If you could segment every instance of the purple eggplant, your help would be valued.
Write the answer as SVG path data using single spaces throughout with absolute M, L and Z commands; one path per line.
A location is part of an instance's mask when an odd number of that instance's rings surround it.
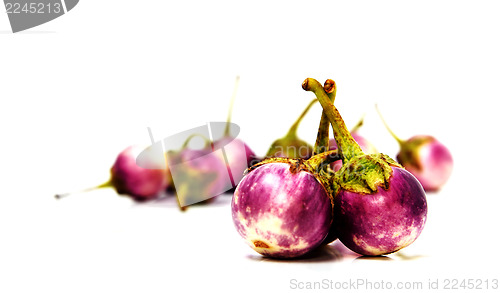
M 118 194 L 129 196 L 135 200 L 140 201 L 155 199 L 167 188 L 169 175 L 168 168 L 165 167 L 165 161 L 158 162 L 152 161 L 149 162 L 157 165 L 150 168 L 144 168 L 137 165 L 136 158 L 143 152 L 149 148 L 146 148 L 134 145 L 128 147 L 119 153 L 110 171 L 111 175 L 109 181 L 97 186 L 86 189 L 81 191 L 89 191 L 101 188 L 110 187 L 114 188 Z M 65 193 L 54 196 L 58 199 L 62 198 L 72 193 Z
M 218 195 L 231 188 L 231 183 L 229 180 L 227 169 L 223 157 L 213 152 L 211 148 L 207 145 L 201 149 L 193 149 L 183 146 L 179 152 L 169 151 L 167 155 L 179 205 L 183 209 L 189 205 L 202 202 L 206 203 L 211 201 Z
M 262 255 L 274 258 L 292 258 L 304 255 L 319 246 L 327 235 L 331 225 L 333 213 L 331 199 L 328 191 L 317 177 L 310 161 L 305 161 L 301 159 L 277 158 L 271 158 L 253 167 L 236 188 L 232 202 L 232 218 L 238 232 L 245 240 L 249 246 Z
M 262 255 L 274 258 L 293 258 L 302 256 L 307 254 L 325 242 L 331 230 L 333 209 L 332 204 L 333 200 L 329 182 L 330 178 L 329 174 L 325 172 L 327 165 L 337 159 L 336 150 L 326 152 L 328 145 L 328 126 L 322 123 L 318 131 L 318 137 L 315 147 L 318 151 L 316 155 L 306 160 L 299 158 L 295 159 L 284 157 L 269 157 L 249 168 L 247 173 L 236 188 L 232 202 L 232 216 L 234 224 L 238 232 L 244 239 L 249 246 Z M 292 135 L 284 140 L 295 136 L 296 128 L 312 103 L 312 101 L 291 130 Z M 325 148 L 320 144 L 326 143 Z
M 366 255 L 382 255 L 392 253 L 409 245 L 416 240 L 425 225 L 427 213 L 427 205 L 425 193 L 418 180 L 395 161 L 385 154 L 365 154 L 347 129 L 340 114 L 321 85 L 316 80 L 309 78 L 302 83 L 303 90 L 314 92 L 322 106 L 325 114 L 333 128 L 334 136 L 343 165 L 339 171 L 334 173 L 331 183 L 332 195 L 334 199 L 334 217 L 332 226 L 341 242 L 355 252 Z
M 414 242 L 421 232 L 425 224 L 427 207 L 425 194 L 421 186 L 411 173 L 401 168 L 392 167 L 392 174 L 387 189 L 378 186 L 375 193 L 366 195 L 351 191 L 341 190 L 336 196 L 334 202 L 334 210 L 335 220 L 334 225 L 337 229 L 337 236 L 341 239 L 342 243 L 357 253 L 365 255 L 378 255 L 387 254 L 398 250 Z
M 127 148 L 119 154 L 114 164 L 111 169 L 111 184 L 119 194 L 130 195 L 135 199 L 140 201 L 153 199 L 157 197 L 161 191 L 165 189 L 167 185 L 167 174 L 165 166 L 158 166 L 158 169 L 146 169 L 138 166 L 136 162 L 137 155 L 145 149 L 136 146 L 132 146 Z
M 414 136 L 408 140 L 406 142 L 397 156 L 397 160 L 401 164 L 419 180 L 426 191 L 437 191 L 446 183 L 451 175 L 453 167 L 453 161 L 451 153 L 445 146 L 432 136 L 420 135 L 418 136 Z
M 451 175 L 453 168 L 453 159 L 451 153 L 448 148 L 432 136 L 426 135 L 416 135 L 405 141 L 399 138 L 389 127 L 377 107 L 377 110 L 385 126 L 391 135 L 400 144 L 400 150 L 396 157 L 399 163 L 402 165 L 418 179 L 426 191 L 430 192 L 437 191 L 447 182 Z

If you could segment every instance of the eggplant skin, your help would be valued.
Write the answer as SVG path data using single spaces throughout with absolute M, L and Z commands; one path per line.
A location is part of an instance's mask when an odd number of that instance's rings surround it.
M 373 194 L 360 194 L 343 190 L 338 193 L 334 201 L 334 222 L 340 241 L 350 249 L 359 254 L 372 256 L 392 253 L 409 245 L 417 239 L 424 227 L 427 216 L 427 204 L 425 192 L 421 184 L 410 172 L 398 167 L 391 167 L 394 173 L 390 179 L 389 188 L 385 190 L 379 186 L 377 192 Z
M 134 145 L 127 148 L 118 155 L 116 160 L 111 169 L 111 182 L 117 192 L 117 193 L 130 196 L 136 200 L 140 201 L 152 199 L 156 198 L 159 192 L 167 187 L 167 178 L 166 171 L 162 169 L 146 169 L 138 166 L 136 162 L 136 158 L 143 149 L 143 148 Z
M 250 247 L 262 255 L 274 258 L 292 258 L 304 255 L 319 246 L 326 237 L 332 222 L 332 206 L 330 198 L 325 189 L 313 175 L 305 171 L 290 173 L 290 165 L 286 163 L 268 163 L 257 168 L 246 175 L 236 189 L 232 201 L 232 217 L 236 229 Z
M 450 151 L 441 143 L 432 136 L 416 136 L 408 140 L 408 145 L 412 145 L 412 141 L 424 141 L 413 149 L 409 149 L 410 154 L 415 156 L 414 161 L 408 159 L 408 155 L 404 157 L 404 149 L 397 155 L 398 161 L 411 173 L 417 178 L 422 185 L 425 191 L 430 192 L 436 192 L 447 182 L 451 175 L 453 168 L 453 159 Z

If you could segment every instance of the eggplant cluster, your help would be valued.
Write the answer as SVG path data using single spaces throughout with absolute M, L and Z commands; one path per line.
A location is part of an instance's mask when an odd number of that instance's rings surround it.
M 357 131 L 362 124 L 362 119 L 354 129 L 348 130 L 335 104 L 337 84 L 329 78 L 322 86 L 316 79 L 308 78 L 301 84 L 303 89 L 314 93 L 316 98 L 309 103 L 284 137 L 273 142 L 264 158 L 259 159 L 246 143 L 231 136 L 230 126 L 233 96 L 224 132 L 213 142 L 199 134 L 187 137 L 180 149 L 160 154 L 153 166 L 144 166 L 137 163 L 139 154 L 155 153 L 154 146 L 147 147 L 131 146 L 121 152 L 112 167 L 110 179 L 105 183 L 89 189 L 113 187 L 118 194 L 129 196 L 137 201 L 155 200 L 169 193 L 174 193 L 181 208 L 200 202 L 209 202 L 216 196 L 227 191 L 234 191 L 231 204 L 232 218 L 237 231 L 251 248 L 263 255 L 275 258 L 294 258 L 307 254 L 318 247 L 339 239 L 345 246 L 362 255 L 383 255 L 397 251 L 413 243 L 421 233 L 426 221 L 427 213 L 426 191 L 435 191 L 442 187 L 450 176 L 454 164 L 449 150 L 432 136 L 418 135 L 405 141 L 398 138 L 382 119 L 388 130 L 400 145 L 397 161 L 380 152 Z M 299 138 L 296 133 L 300 123 L 314 103 L 319 101 L 323 109 L 314 147 Z M 196 136 L 205 139 L 205 145 L 197 150 L 188 146 L 191 139 Z M 58 199 L 69 194 L 57 194 Z M 332 129 L 334 138 L 328 137 Z
M 309 253 L 318 247 L 338 239 L 351 250 L 362 255 L 383 255 L 397 251 L 413 243 L 421 233 L 427 219 L 427 202 L 423 184 L 403 166 L 385 154 L 379 153 L 362 137 L 348 131 L 342 117 L 333 103 L 336 95 L 336 83 L 328 79 L 323 86 L 316 79 L 308 78 L 301 84 L 304 90 L 313 92 L 323 108 L 318 134 L 312 157 L 308 159 L 271 157 L 250 168 L 237 187 L 232 200 L 232 218 L 238 232 L 250 247 L 262 255 L 274 258 L 295 258 Z M 435 149 L 434 140 L 425 141 L 412 147 L 404 147 L 398 158 L 403 165 L 410 159 L 413 163 L 417 157 L 410 154 L 429 144 Z M 333 130 L 334 138 L 329 140 L 330 125 Z

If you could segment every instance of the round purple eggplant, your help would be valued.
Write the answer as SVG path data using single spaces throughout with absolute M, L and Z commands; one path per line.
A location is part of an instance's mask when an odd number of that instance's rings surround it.
M 425 193 L 422 187 L 412 174 L 402 168 L 392 167 L 393 173 L 389 181 L 389 188 L 385 189 L 380 186 L 374 194 L 360 194 L 352 191 L 342 190 L 336 195 L 334 202 L 334 227 L 338 227 L 337 236 L 341 239 L 342 243 L 357 253 L 365 255 L 379 255 L 391 253 L 401 249 L 414 242 L 420 234 L 425 224 L 427 208 Z
M 178 201 L 181 208 L 197 203 L 210 201 L 217 196 L 231 188 L 231 183 L 229 179 L 227 168 L 222 157 L 212 151 L 212 149 L 206 147 L 202 149 L 196 149 L 184 148 L 178 152 L 171 151 L 167 153 L 168 160 Z
M 116 190 L 120 194 L 128 195 L 139 201 L 152 199 L 157 197 L 160 191 L 164 190 L 167 186 L 167 176 L 165 167 L 158 169 L 147 169 L 138 166 L 136 162 L 137 155 L 145 149 L 136 146 L 132 146 L 127 148 L 118 155 L 116 160 L 111 169 L 111 184 Z
M 334 173 L 331 183 L 332 195 L 334 199 L 334 219 L 332 228 L 342 243 L 355 252 L 367 255 L 382 255 L 394 252 L 412 243 L 420 235 L 425 223 L 427 212 L 427 204 L 424 190 L 418 180 L 391 158 L 383 154 L 365 154 L 349 132 L 340 114 L 323 87 L 316 80 L 309 78 L 302 83 L 303 90 L 314 92 L 323 108 L 323 112 L 330 122 L 338 148 L 338 152 L 343 164 L 339 171 Z
M 151 147 L 142 147 L 135 145 L 128 147 L 119 153 L 110 171 L 111 175 L 108 181 L 100 185 L 80 191 L 85 192 L 101 188 L 110 187 L 114 188 L 118 194 L 129 196 L 135 200 L 140 201 L 144 201 L 158 198 L 162 191 L 168 187 L 170 174 L 164 160 L 155 157 L 146 161 L 150 168 L 144 168 L 138 165 L 136 160 L 140 153 L 149 151 Z M 54 195 L 58 199 L 65 197 L 72 193 L 63 193 Z
M 397 156 L 398 162 L 402 165 L 418 179 L 426 191 L 437 191 L 446 183 L 451 175 L 453 167 L 453 161 L 451 153 L 445 146 L 432 136 L 424 135 L 417 135 L 406 141 L 400 143 L 401 149 Z
M 288 163 L 267 163 L 259 166 L 247 174 L 236 188 L 231 205 L 233 222 L 238 232 L 245 240 L 249 246 L 262 255 L 274 258 L 292 258 L 304 255 L 320 245 L 327 235 L 332 221 L 332 206 L 330 197 L 327 191 L 314 175 L 298 167 L 302 162 L 293 160 Z
M 407 140 L 400 139 L 391 129 L 383 117 L 377 105 L 376 109 L 384 125 L 393 138 L 398 142 L 400 149 L 396 157 L 399 163 L 415 176 L 420 182 L 425 190 L 430 192 L 439 190 L 447 181 L 451 175 L 453 167 L 453 161 L 452 156 L 448 148 L 432 136 L 426 135 L 416 135 Z

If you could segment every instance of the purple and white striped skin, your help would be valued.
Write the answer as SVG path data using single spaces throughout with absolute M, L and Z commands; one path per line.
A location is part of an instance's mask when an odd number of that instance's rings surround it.
M 424 189 L 416 178 L 390 157 L 381 153 L 375 154 L 365 154 L 349 132 L 338 110 L 330 100 L 323 87 L 318 81 L 308 77 L 302 84 L 304 90 L 314 92 L 321 104 L 327 117 L 331 124 L 343 163 L 342 168 L 333 174 L 334 208 L 334 217 L 333 226 L 341 242 L 353 251 L 365 255 L 382 255 L 394 252 L 403 248 L 414 242 L 420 234 L 425 224 L 427 215 L 427 203 Z
M 258 167 L 246 175 L 237 186 L 232 201 L 232 218 L 238 232 L 244 239 L 249 246 L 262 255 L 275 258 L 292 258 L 304 255 L 320 245 L 327 235 L 332 221 L 332 207 L 330 198 L 323 186 L 312 174 L 305 171 L 299 171 L 294 173 L 290 171 L 290 164 L 284 163 L 268 163 Z
M 161 169 L 149 169 L 143 168 L 137 165 L 136 160 L 137 156 L 145 149 L 138 146 L 130 146 L 120 153 L 111 169 L 111 178 L 110 182 L 118 193 L 128 195 L 139 201 L 148 200 L 156 198 L 160 192 L 164 190 L 167 186 L 167 172 L 165 168 Z
M 401 164 L 418 179 L 426 191 L 437 191 L 445 184 L 451 175 L 453 167 L 453 161 L 451 153 L 445 146 L 432 136 L 419 135 L 411 138 L 404 144 L 410 145 L 415 141 L 424 141 L 417 147 L 409 150 L 413 152 L 416 152 L 414 162 L 406 159 L 401 153 L 404 149 L 397 155 L 397 158 L 400 164 Z
M 404 169 L 396 167 L 391 167 L 393 171 L 388 190 L 378 187 L 378 192 L 371 194 L 363 194 L 342 190 L 337 194 L 334 200 L 334 224 L 337 229 L 338 236 L 342 243 L 350 249 L 362 255 L 382 255 L 391 253 L 401 249 L 413 243 L 420 234 L 426 221 L 427 211 L 427 205 L 425 193 L 421 185 L 413 175 Z

